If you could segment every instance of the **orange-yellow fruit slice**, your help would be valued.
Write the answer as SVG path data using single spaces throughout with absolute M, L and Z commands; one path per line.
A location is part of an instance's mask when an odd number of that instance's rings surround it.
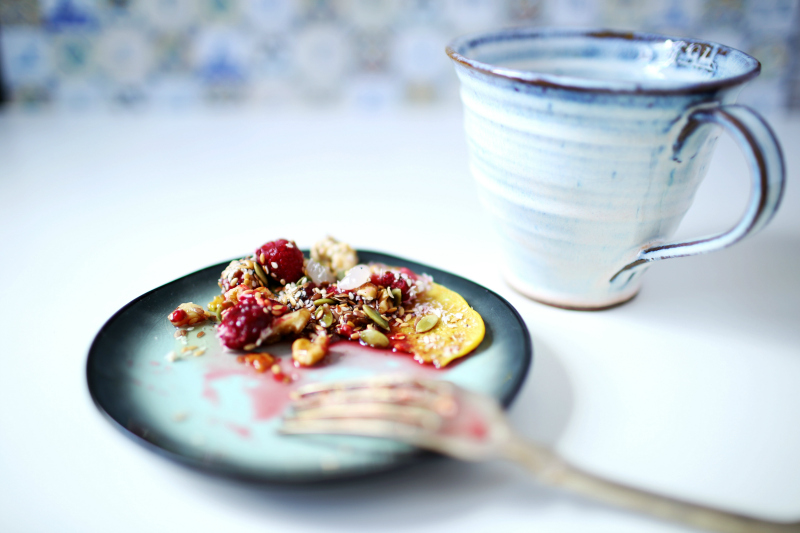
M 468 354 L 480 344 L 485 334 L 485 326 L 480 314 L 471 308 L 461 295 L 438 284 L 432 283 L 430 289 L 418 297 L 414 308 L 406 311 L 413 311 L 417 316 L 409 321 L 407 326 L 392 327 L 392 336 L 405 335 L 405 341 L 410 352 L 414 354 L 416 360 L 432 364 L 438 368 L 444 367 L 454 360 Z M 427 331 L 417 331 L 416 322 L 429 315 L 437 315 L 435 326 Z

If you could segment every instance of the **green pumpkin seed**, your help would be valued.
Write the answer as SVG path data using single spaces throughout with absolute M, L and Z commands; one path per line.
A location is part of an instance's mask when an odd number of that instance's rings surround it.
M 262 267 L 259 263 L 254 261 L 254 270 L 256 275 L 261 282 L 264 286 L 268 286 L 268 279 L 266 274 Z
M 401 304 L 402 300 L 402 293 L 400 289 L 396 288 L 395 288 L 391 291 L 393 298 L 393 299 L 395 306 L 399 306 Z
M 416 324 L 415 331 L 418 333 L 423 333 L 429 331 L 435 327 L 438 322 L 439 318 L 436 314 L 429 314 L 424 317 Z
M 372 329 L 367 329 L 359 332 L 359 338 L 365 342 L 368 346 L 383 348 L 388 347 L 389 343 L 389 339 L 385 335 L 379 331 Z
M 331 299 L 327 298 L 324 298 L 313 301 L 314 305 L 318 307 L 324 304 L 336 304 L 337 302 Z
M 323 314 L 319 322 L 323 327 L 328 328 L 334 323 L 334 319 L 333 315 L 329 309 L 326 309 Z
M 377 325 L 385 330 L 389 330 L 389 323 L 373 308 L 365 304 L 362 309 L 367 316 L 371 320 Z

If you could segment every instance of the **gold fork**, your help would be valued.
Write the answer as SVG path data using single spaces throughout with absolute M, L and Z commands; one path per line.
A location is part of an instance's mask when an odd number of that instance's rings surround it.
M 776 523 L 674 499 L 614 482 L 576 468 L 545 446 L 523 439 L 511 426 L 501 407 L 493 398 L 465 390 L 449 382 L 419 379 L 405 376 L 382 376 L 361 380 L 311 384 L 296 391 L 291 411 L 284 418 L 281 432 L 288 434 L 342 434 L 394 439 L 466 461 L 481 461 L 500 458 L 516 462 L 527 467 L 540 482 L 630 510 L 697 528 L 726 533 L 777 532 L 800 532 L 800 523 Z

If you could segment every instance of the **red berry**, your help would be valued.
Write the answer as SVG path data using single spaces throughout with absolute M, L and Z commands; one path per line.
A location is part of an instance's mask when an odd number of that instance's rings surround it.
M 337 333 L 342 336 L 349 338 L 355 331 L 353 327 L 348 324 L 341 324 L 336 327 Z
M 226 311 L 218 328 L 218 335 L 224 346 L 233 349 L 241 349 L 248 345 L 256 342 L 264 329 L 270 326 L 275 316 L 270 312 L 271 305 L 263 306 L 258 303 L 252 294 L 244 294 L 238 304 Z
M 409 286 L 406 280 L 402 278 L 399 278 L 391 284 L 391 289 L 399 289 L 401 292 L 401 299 L 403 303 L 408 303 L 410 299 L 409 292 Z
M 372 283 L 379 286 L 387 287 L 391 287 L 392 284 L 396 279 L 395 275 L 391 272 L 386 271 L 381 274 L 372 274 L 371 279 Z
M 277 240 L 268 242 L 255 251 L 255 259 L 260 263 L 271 278 L 282 284 L 291 283 L 297 281 L 304 275 L 303 268 L 304 258 L 302 253 L 293 242 L 288 241 L 284 239 Z
M 409 290 L 410 286 L 406 280 L 397 276 L 392 272 L 386 271 L 380 274 L 373 274 L 371 277 L 371 282 L 376 285 L 393 289 L 396 288 L 401 291 L 401 299 L 404 303 L 408 303 L 410 299 L 409 294 Z M 405 271 L 410 272 L 416 279 L 416 274 L 405 268 Z
M 168 317 L 170 321 L 174 323 L 176 322 L 180 322 L 186 318 L 187 314 L 184 310 L 180 309 L 177 309 Z
M 405 274 L 408 278 L 415 281 L 419 279 L 419 276 L 414 272 L 406 267 L 401 267 L 400 270 L 401 274 Z

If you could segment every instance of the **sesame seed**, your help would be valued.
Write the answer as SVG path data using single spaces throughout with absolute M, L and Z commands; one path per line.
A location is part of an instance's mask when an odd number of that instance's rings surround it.
M 278 268 L 278 264 L 275 262 L 271 262 L 270 264 L 273 269 L 277 269 Z

